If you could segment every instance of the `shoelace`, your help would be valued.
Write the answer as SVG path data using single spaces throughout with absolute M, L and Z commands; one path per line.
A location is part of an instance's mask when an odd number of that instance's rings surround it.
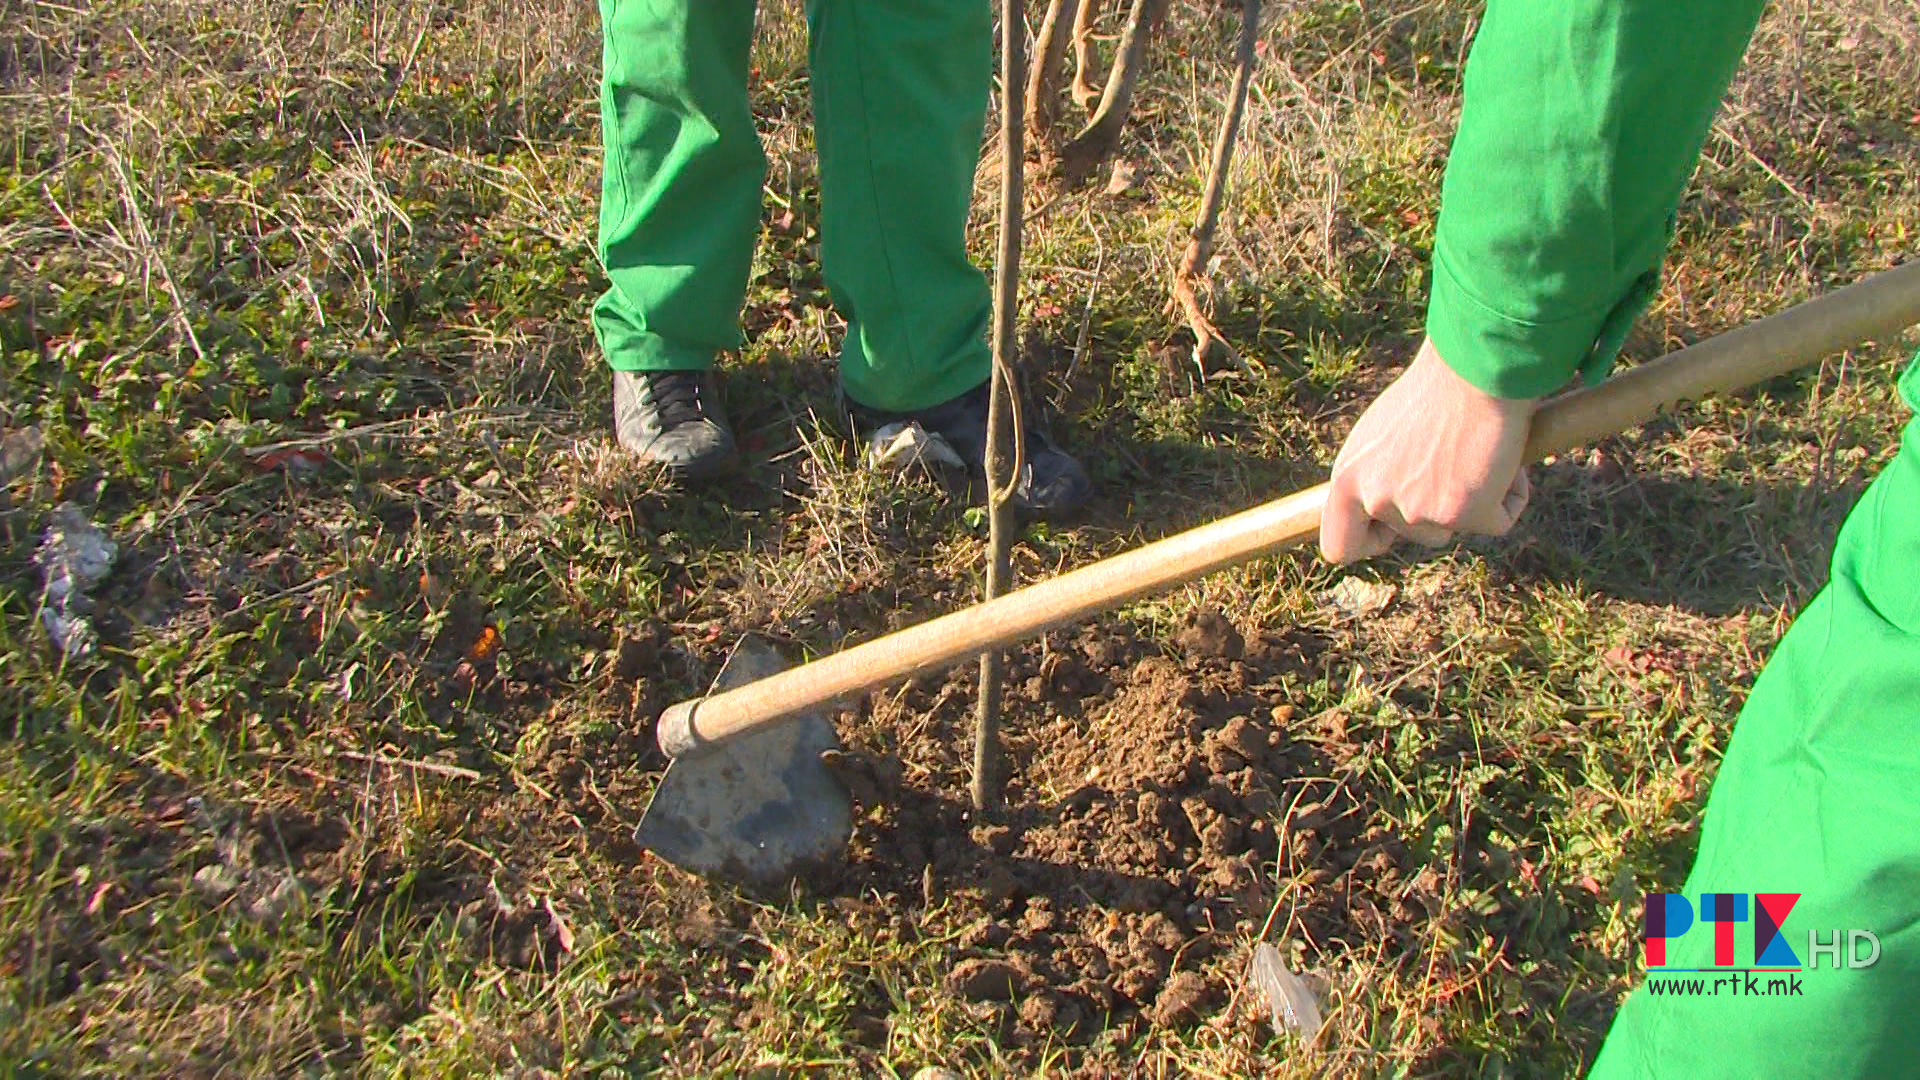
M 664 430 L 705 420 L 705 413 L 700 400 L 702 373 L 694 371 L 661 371 L 647 373 L 646 378 L 650 398 Z

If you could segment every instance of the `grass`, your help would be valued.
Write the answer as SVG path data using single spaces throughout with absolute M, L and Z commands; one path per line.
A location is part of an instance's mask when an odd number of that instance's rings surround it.
M 1268 935 L 1326 982 L 1331 1030 L 1311 1052 L 1226 1014 L 1180 1029 L 1125 1022 L 1075 1040 L 1023 1035 L 941 989 L 957 945 L 932 912 L 884 897 L 755 899 L 685 879 L 626 841 L 659 769 L 649 725 L 659 706 L 699 689 L 739 633 L 768 629 L 799 655 L 971 601 L 984 538 L 974 519 L 930 489 L 863 475 L 834 434 L 830 358 L 839 329 L 815 266 L 818 213 L 797 5 L 766 2 L 753 92 L 771 157 L 767 220 L 728 394 L 752 466 L 718 498 L 681 497 L 607 447 L 608 381 L 588 333 L 598 172 L 595 13 L 587 5 L 0 0 L 0 427 L 41 431 L 46 450 L 0 495 L 0 1074 L 910 1073 L 929 1062 L 977 1073 L 1568 1074 L 1589 1059 L 1631 979 L 1638 895 L 1682 881 L 1699 810 L 1742 694 L 1792 613 L 1819 586 L 1837 521 L 1896 441 L 1898 342 L 1858 351 L 1757 392 L 1709 403 L 1540 468 L 1532 518 L 1516 537 L 1356 571 L 1400 590 L 1380 619 L 1345 622 L 1320 597 L 1342 576 L 1302 555 L 1245 566 L 1115 617 L 1159 642 L 1196 609 L 1222 608 L 1247 632 L 1300 628 L 1325 645 L 1292 696 L 1302 715 L 1340 724 L 1328 755 L 1371 827 L 1401 836 L 1442 902 L 1389 927 L 1392 890 L 1350 875 L 1268 868 L 1282 898 L 1352 897 L 1344 933 L 1311 941 L 1280 911 Z M 1304 2 L 1271 13 L 1213 276 L 1219 324 L 1260 373 L 1200 381 L 1162 304 L 1228 74 L 1232 13 L 1179 4 L 1123 145 L 1134 188 L 1063 195 L 1029 229 L 1024 319 L 1033 389 L 1062 411 L 1064 440 L 1091 462 L 1102 493 L 1088 522 L 1029 531 L 1015 565 L 1036 577 L 1280 493 L 1324 470 L 1347 424 L 1414 347 L 1437 193 L 1474 11 L 1467 4 Z M 1644 359 L 1899 261 L 1920 233 L 1920 15 L 1892 0 L 1775 4 L 1684 203 L 1665 293 L 1628 348 Z M 99 655 L 65 662 L 41 632 L 35 544 L 60 501 L 82 504 L 121 546 L 98 600 Z M 991 183 L 981 183 L 976 255 L 989 253 Z

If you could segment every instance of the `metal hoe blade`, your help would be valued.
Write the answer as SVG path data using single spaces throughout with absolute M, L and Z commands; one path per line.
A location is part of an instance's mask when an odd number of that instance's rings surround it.
M 846 788 L 822 761 L 822 753 L 839 748 L 833 726 L 818 713 L 806 713 L 780 724 L 674 759 L 660 782 L 636 831 L 636 842 L 671 863 L 696 874 L 762 887 L 784 884 L 805 869 L 842 856 L 851 833 L 851 805 Z M 755 681 L 785 668 L 774 649 L 749 637 L 740 643 L 715 682 L 715 692 Z

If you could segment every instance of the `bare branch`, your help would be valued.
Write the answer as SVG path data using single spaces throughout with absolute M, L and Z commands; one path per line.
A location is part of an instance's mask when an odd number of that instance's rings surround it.
M 1030 136 L 1044 142 L 1050 141 L 1059 91 L 1059 80 L 1064 71 L 1064 58 L 1069 39 L 1069 24 L 1073 23 L 1082 7 L 1080 0 L 1051 0 L 1035 44 L 1035 52 L 1026 90 L 1026 126 Z
M 1094 25 L 1106 0 L 1082 0 L 1075 15 L 1072 40 L 1075 60 L 1075 76 L 1072 86 L 1072 95 L 1077 107 L 1084 111 L 1090 108 L 1100 94 L 1098 84 L 1098 60 L 1093 41 Z
M 1113 150 L 1129 115 L 1134 92 L 1145 65 L 1147 46 L 1167 10 L 1167 0 L 1134 0 L 1113 69 L 1109 74 L 1098 108 L 1086 126 L 1069 143 L 1061 154 L 1061 172 L 1069 187 L 1084 182 Z

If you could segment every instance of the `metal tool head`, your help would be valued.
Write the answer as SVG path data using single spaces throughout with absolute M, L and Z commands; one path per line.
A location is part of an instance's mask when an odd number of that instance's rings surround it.
M 778 886 L 844 853 L 851 831 L 851 804 L 846 788 L 821 757 L 839 746 L 833 726 L 816 712 L 807 714 L 675 757 L 658 786 L 635 833 L 638 844 L 688 872 L 758 887 Z M 749 637 L 738 645 L 715 681 L 715 692 L 767 677 L 785 668 L 772 646 Z

